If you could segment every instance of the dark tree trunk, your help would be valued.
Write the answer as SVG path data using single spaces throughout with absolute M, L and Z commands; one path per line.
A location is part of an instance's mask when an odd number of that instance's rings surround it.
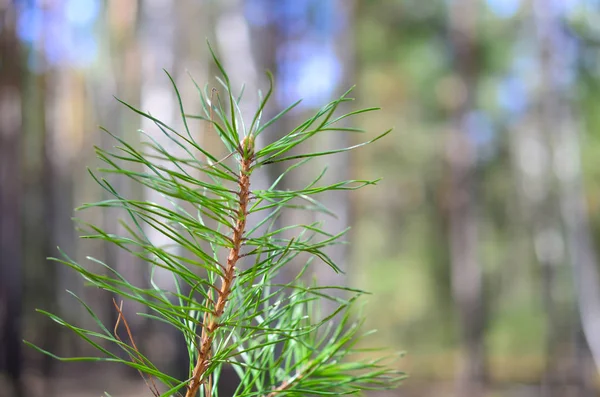
M 16 396 L 22 396 L 21 377 L 23 367 L 21 333 L 22 289 L 21 228 L 21 187 L 20 164 L 22 121 L 21 111 L 22 97 L 21 75 L 22 65 L 22 54 L 15 32 L 16 12 L 14 7 L 0 8 L 0 52 L 2 59 L 0 66 L 0 268 L 0 370 L 6 371 L 14 386 Z
M 23 78 L 23 100 L 21 168 L 22 208 L 22 238 L 21 247 L 24 297 L 23 301 L 24 313 L 31 313 L 37 308 L 53 312 L 57 311 L 55 288 L 55 272 L 56 264 L 47 260 L 48 256 L 56 256 L 56 248 L 53 222 L 55 218 L 54 195 L 62 193 L 55 178 L 56 174 L 50 157 L 52 148 L 51 133 L 48 128 L 48 102 L 52 101 L 52 93 L 47 89 L 50 73 L 44 57 L 44 48 L 51 22 L 47 17 L 51 4 L 46 4 L 40 8 L 42 33 L 39 40 L 30 47 L 27 55 L 34 60 L 37 70 L 28 70 L 24 64 L 21 69 L 25 71 Z M 57 345 L 59 331 L 49 319 L 34 316 L 24 318 L 23 337 L 46 350 L 54 350 Z M 47 355 L 36 355 L 31 364 L 47 378 L 55 367 L 56 360 Z

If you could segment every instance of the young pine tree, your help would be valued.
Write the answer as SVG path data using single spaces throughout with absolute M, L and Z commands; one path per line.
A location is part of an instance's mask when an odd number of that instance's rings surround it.
M 300 190 L 282 190 L 277 187 L 283 178 L 316 157 L 353 150 L 382 138 L 388 131 L 363 144 L 336 150 L 297 154 L 291 151 L 320 133 L 358 131 L 338 126 L 340 120 L 375 109 L 364 109 L 335 117 L 334 112 L 341 103 L 351 100 L 347 92 L 276 141 L 263 147 L 256 146 L 256 138 L 300 102 L 295 103 L 267 122 L 262 123 L 261 116 L 272 90 L 263 97 L 250 125 L 245 125 L 238 106 L 241 98 L 233 93 L 226 72 L 213 54 L 215 62 L 222 75 L 220 90 L 197 87 L 202 106 L 202 115 L 186 115 L 176 86 L 170 76 L 179 104 L 184 131 L 179 131 L 124 102 L 128 108 L 153 122 L 157 128 L 182 154 L 171 153 L 149 134 L 141 132 L 146 140 L 139 148 L 108 132 L 118 144 L 112 153 L 96 147 L 97 156 L 109 166 L 98 171 L 130 179 L 160 194 L 168 205 L 126 198 L 105 179 L 91 172 L 92 177 L 113 198 L 81 207 L 119 208 L 128 219 L 120 221 L 124 235 L 110 233 L 94 225 L 85 224 L 87 231 L 83 238 L 107 241 L 143 260 L 151 275 L 150 286 L 141 287 L 129 281 L 110 264 L 91 258 L 102 270 L 94 271 L 63 254 L 59 261 L 75 270 L 89 284 L 146 307 L 147 313 L 138 314 L 170 325 L 184 336 L 188 357 L 189 373 L 186 379 L 175 379 L 153 364 L 136 344 L 125 317 L 122 303 L 114 302 L 118 318 L 116 324 L 105 325 L 84 300 L 75 296 L 98 326 L 94 331 L 71 324 L 54 314 L 39 310 L 98 350 L 98 357 L 63 358 L 29 344 L 46 354 L 65 361 L 108 361 L 126 365 L 139 371 L 154 396 L 219 397 L 218 381 L 224 366 L 232 366 L 239 378 L 235 397 L 267 397 L 356 393 L 366 389 L 394 388 L 404 375 L 382 363 L 387 357 L 368 358 L 372 352 L 361 349 L 363 318 L 354 309 L 362 291 L 340 286 L 322 286 L 304 280 L 310 266 L 328 266 L 335 272 L 341 271 L 325 252 L 328 246 L 339 243 L 344 232 L 334 235 L 324 232 L 318 223 L 273 226 L 284 209 L 328 212 L 315 198 L 318 194 L 336 190 L 354 190 L 377 181 L 348 180 L 326 185 L 320 183 L 323 173 Z M 218 134 L 229 155 L 219 158 L 198 144 L 187 124 L 190 119 L 200 119 L 210 127 L 205 130 Z M 266 190 L 255 189 L 252 184 L 255 171 L 275 163 L 291 164 Z M 153 281 L 157 267 L 172 275 L 175 287 L 171 290 L 162 289 Z M 297 276 L 287 284 L 277 284 L 273 279 L 285 266 L 297 270 Z M 148 237 L 148 229 L 162 234 L 172 243 L 160 247 Z M 333 313 L 321 314 L 318 303 L 324 299 L 331 300 L 337 307 Z M 128 358 L 115 353 L 113 346 L 122 349 Z M 344 290 L 345 299 L 339 298 L 335 290 Z

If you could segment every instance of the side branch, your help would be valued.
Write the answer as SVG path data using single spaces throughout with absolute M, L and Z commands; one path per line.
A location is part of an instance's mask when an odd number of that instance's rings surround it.
M 312 361 L 311 363 L 306 366 L 304 370 L 299 371 L 296 375 L 289 379 L 283 382 L 263 397 L 275 397 L 279 394 L 285 391 L 296 384 L 299 381 L 306 377 L 313 372 L 316 366 L 316 362 Z

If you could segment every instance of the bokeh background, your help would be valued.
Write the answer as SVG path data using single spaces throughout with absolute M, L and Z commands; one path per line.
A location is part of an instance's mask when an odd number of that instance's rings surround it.
M 153 127 L 115 101 L 115 95 L 177 127 L 181 125 L 173 92 L 163 67 L 174 76 L 190 114 L 200 105 L 190 75 L 202 84 L 216 85 L 214 66 L 207 51 L 206 38 L 212 43 L 237 87 L 245 81 L 248 112 L 256 105 L 255 90 L 267 88 L 266 68 L 275 74 L 276 94 L 267 111 L 272 116 L 299 98 L 305 98 L 299 109 L 267 133 L 265 141 L 283 135 L 301 118 L 356 83 L 355 101 L 344 110 L 378 105 L 383 110 L 353 119 L 347 125 L 367 129 L 369 137 L 395 126 L 393 134 L 357 152 L 328 160 L 330 178 L 384 178 L 376 187 L 322 198 L 340 216 L 328 224 L 335 231 L 351 224 L 350 245 L 332 253 L 347 275 L 317 274 L 322 283 L 339 282 L 373 291 L 367 305 L 368 325 L 380 330 L 376 342 L 409 352 L 397 365 L 412 377 L 389 396 L 598 396 L 600 353 L 600 285 L 598 254 L 600 235 L 600 1 L 594 0 L 29 0 L 1 0 L 0 11 L 0 396 L 25 396 L 98 396 L 105 390 L 116 396 L 150 395 L 137 374 L 101 364 L 62 364 L 23 346 L 23 338 L 63 355 L 89 355 L 89 348 L 33 310 L 40 307 L 83 322 L 84 315 L 65 289 L 81 294 L 96 305 L 108 325 L 116 321 L 110 295 L 86 289 L 76 274 L 44 258 L 57 255 L 56 245 L 80 259 L 90 254 L 113 264 L 131 277 L 143 277 L 124 255 L 110 246 L 81 244 L 71 221 L 74 206 L 103 198 L 85 169 L 98 166 L 92 146 L 113 146 L 98 124 L 135 143 L 139 128 L 152 132 Z M 177 369 L 181 350 L 167 330 L 141 319 L 130 319 L 139 341 L 163 365 Z M 365 135 L 331 135 L 316 143 L 321 148 L 361 142 Z M 93 220 L 109 230 L 116 227 L 116 219 L 98 212 Z M 143 198 L 149 193 L 121 181 L 120 191 Z M 218 151 L 215 138 L 205 134 L 205 146 Z M 206 129 L 197 123 L 198 135 Z

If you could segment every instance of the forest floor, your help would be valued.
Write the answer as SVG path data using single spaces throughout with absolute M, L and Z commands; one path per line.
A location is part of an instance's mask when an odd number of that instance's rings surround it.
M 40 377 L 30 375 L 26 377 L 26 384 L 25 397 L 105 397 L 104 391 L 111 392 L 110 397 L 152 397 L 152 393 L 143 381 L 130 376 L 125 377 L 121 372 L 87 371 L 85 373 L 69 374 L 63 374 L 51 380 L 45 380 Z M 395 391 L 366 393 L 366 397 L 455 397 L 453 382 L 409 380 Z M 536 397 L 542 395 L 539 385 L 506 383 L 508 384 L 495 385 L 487 390 L 485 397 Z M 595 396 L 596 391 L 586 393 L 573 386 L 565 386 L 559 389 L 553 389 L 554 394 L 563 397 L 572 397 Z M 6 387 L 6 380 L 0 376 L 0 397 L 15 397 L 10 387 Z
M 438 382 L 427 385 L 412 386 L 405 386 L 401 387 L 397 390 L 384 393 L 366 393 L 366 397 L 450 397 L 454 396 L 452 383 Z M 61 380 L 55 390 L 62 390 L 62 392 L 50 395 L 40 394 L 46 397 L 99 397 L 104 396 L 102 387 L 87 388 L 79 382 Z M 152 397 L 152 394 L 143 382 L 119 379 L 116 383 L 111 383 L 110 387 L 105 387 L 116 392 L 110 395 L 113 397 Z M 504 385 L 506 386 L 492 388 L 488 390 L 485 397 L 537 397 L 541 395 L 539 386 L 531 385 Z M 563 397 L 582 397 L 582 394 L 576 388 L 566 387 L 556 395 Z

